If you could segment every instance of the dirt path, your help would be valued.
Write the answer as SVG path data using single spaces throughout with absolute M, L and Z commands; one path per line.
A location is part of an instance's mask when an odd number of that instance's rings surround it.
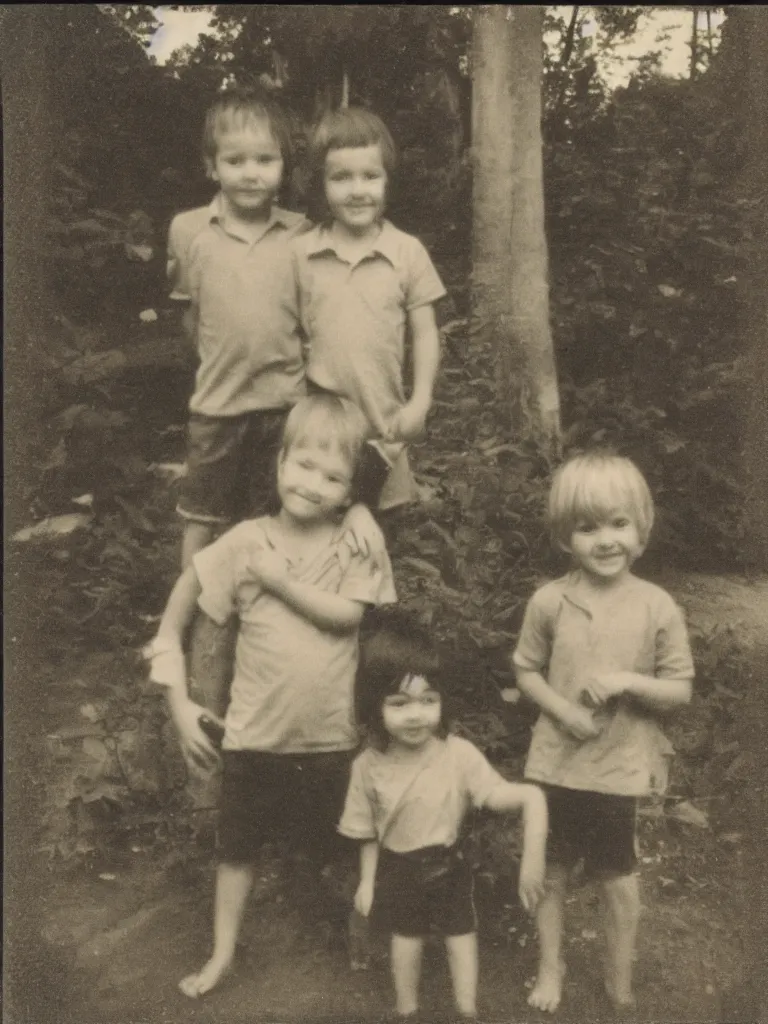
M 51 1020 L 99 1024 L 178 1024 L 190 1022 L 366 1021 L 380 1019 L 391 1004 L 387 964 L 382 958 L 370 972 L 351 973 L 343 950 L 332 947 L 321 927 L 304 923 L 297 909 L 284 899 L 272 866 L 264 864 L 258 891 L 246 923 L 243 954 L 235 974 L 217 992 L 193 1003 L 176 991 L 178 978 L 203 962 L 207 950 L 212 884 L 211 868 L 168 873 L 154 851 L 136 846 L 114 862 L 54 879 L 44 907 L 44 938 L 61 955 L 69 991 L 62 990 Z M 642 817 L 644 913 L 636 973 L 642 1021 L 706 1022 L 758 1019 L 748 1010 L 734 1009 L 733 993 L 738 991 L 757 935 L 755 862 L 750 853 L 750 801 L 737 797 L 712 799 L 706 804 L 711 828 L 701 828 L 651 816 Z M 768 578 L 755 580 L 671 573 L 662 581 L 688 611 L 694 636 L 732 635 L 752 681 L 736 723 L 740 743 L 752 743 L 768 726 L 761 686 L 767 649 Z M 536 1021 L 544 1017 L 527 1009 L 524 996 L 534 970 L 535 941 L 530 923 L 518 915 L 513 894 L 481 877 L 478 886 L 481 933 L 481 1016 L 490 1022 Z M 563 1004 L 555 1021 L 591 1022 L 608 1019 L 599 991 L 601 947 L 599 914 L 591 889 L 579 887 L 570 898 L 566 953 L 569 967 Z M 424 1007 L 436 1022 L 449 1019 L 448 981 L 441 949 L 433 950 L 425 966 Z

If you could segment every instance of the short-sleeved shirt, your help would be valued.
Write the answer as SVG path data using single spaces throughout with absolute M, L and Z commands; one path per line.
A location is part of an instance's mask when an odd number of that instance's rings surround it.
M 577 704 L 591 675 L 622 670 L 669 680 L 691 680 L 694 670 L 686 626 L 681 611 L 664 589 L 629 574 L 615 592 L 609 605 L 594 603 L 578 570 L 541 587 L 529 602 L 514 658 L 515 666 L 543 674 L 554 691 Z M 641 796 L 665 791 L 672 748 L 653 713 L 629 696 L 622 696 L 594 714 L 603 731 L 595 738 L 580 741 L 542 712 L 534 728 L 524 774 L 530 779 L 568 788 L 627 796 Z
M 354 681 L 358 658 L 358 631 L 334 632 L 320 628 L 272 594 L 266 593 L 249 570 L 249 560 L 258 550 L 274 549 L 288 557 L 290 576 L 319 589 L 374 606 L 396 601 L 391 566 L 385 557 L 383 568 L 375 568 L 369 558 L 353 556 L 337 536 L 306 564 L 290 565 L 290 552 L 284 551 L 273 518 L 264 517 L 240 523 L 194 557 L 194 565 L 202 590 L 198 604 L 215 622 L 223 624 L 235 613 L 239 618 L 233 682 L 225 722 L 224 749 L 265 751 L 296 754 L 352 750 L 359 740 L 354 719 Z
M 197 313 L 197 344 L 200 360 L 190 411 L 206 416 L 234 416 L 263 409 L 279 409 L 292 405 L 305 394 L 305 371 L 296 287 L 288 241 L 309 226 L 303 215 L 273 207 L 262 233 L 255 241 L 238 235 L 237 226 L 227 221 L 219 194 L 210 205 L 177 215 L 170 225 L 168 253 L 168 271 L 174 299 L 192 301 Z
M 475 746 L 461 737 L 450 735 L 444 740 L 434 739 L 417 760 L 410 758 L 399 759 L 396 753 L 367 748 L 354 761 L 345 808 L 339 826 L 341 834 L 356 840 L 377 840 L 387 849 L 399 853 L 434 845 L 453 845 L 458 838 L 462 823 L 469 809 L 483 807 L 493 791 L 505 781 Z
M 434 303 L 447 293 L 423 244 L 384 220 L 380 234 L 369 252 L 353 265 L 338 254 L 332 234 L 323 226 L 316 227 L 292 242 L 295 255 L 302 323 L 309 342 L 307 377 L 319 387 L 343 395 L 356 403 L 366 414 L 377 436 L 383 436 L 392 417 L 405 403 L 404 370 L 407 316 L 411 310 Z M 380 502 L 382 509 L 414 499 L 414 488 L 404 444 L 378 444 L 392 468 Z

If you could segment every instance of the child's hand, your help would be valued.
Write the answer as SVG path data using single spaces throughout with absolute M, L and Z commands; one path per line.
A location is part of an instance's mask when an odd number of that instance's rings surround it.
M 177 730 L 182 750 L 193 761 L 204 766 L 213 764 L 217 761 L 219 756 L 213 744 L 200 725 L 200 716 L 205 716 L 223 726 L 223 722 L 212 713 L 189 699 L 174 702 L 171 707 L 173 720 Z
M 389 441 L 398 441 L 407 442 L 421 439 L 424 435 L 427 415 L 429 411 L 429 405 L 422 402 L 409 401 L 394 416 L 390 422 L 388 431 L 385 439 Z
M 355 894 L 354 901 L 354 908 L 362 917 L 368 917 L 372 908 L 374 892 L 374 884 L 361 882 Z
M 613 698 L 619 696 L 626 691 L 627 687 L 626 673 L 620 672 L 611 672 L 593 675 L 582 689 L 581 700 L 589 707 L 599 707 Z
M 266 591 L 277 591 L 287 578 L 287 563 L 284 557 L 271 549 L 264 549 L 256 552 L 250 556 L 248 563 L 249 568 L 252 574 Z
M 362 504 L 356 504 L 349 509 L 343 521 L 345 532 L 342 539 L 349 548 L 352 554 L 370 558 L 375 567 L 380 567 L 385 560 L 386 549 L 384 535 L 368 508 Z
M 545 868 L 543 858 L 528 858 L 524 856 L 521 861 L 518 891 L 521 902 L 525 910 L 529 913 L 534 913 L 543 895 Z
M 601 733 L 601 727 L 595 720 L 593 713 L 586 708 L 575 704 L 570 704 L 566 710 L 560 714 L 560 724 L 569 732 L 579 740 L 593 739 Z

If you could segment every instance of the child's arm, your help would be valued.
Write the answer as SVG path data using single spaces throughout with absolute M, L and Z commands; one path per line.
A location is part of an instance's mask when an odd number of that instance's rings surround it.
M 151 660 L 150 680 L 168 688 L 166 695 L 182 747 L 193 760 L 210 761 L 217 759 L 216 750 L 200 726 L 199 720 L 202 713 L 215 720 L 213 714 L 190 700 L 188 696 L 185 659 L 182 646 L 184 635 L 194 616 L 201 591 L 199 579 L 193 566 L 189 566 L 182 574 L 173 588 L 161 620 L 157 635 L 150 645 L 147 653 Z
M 572 703 L 553 689 L 539 672 L 522 668 L 515 665 L 517 684 L 521 692 L 538 705 L 541 710 L 579 740 L 591 739 L 599 735 L 601 728 L 596 722 L 592 712 L 584 706 Z
M 484 807 L 500 813 L 523 810 L 523 849 L 520 866 L 519 893 L 521 901 L 527 911 L 534 911 L 543 893 L 546 842 L 548 827 L 548 817 L 546 801 L 543 793 L 537 786 L 505 782 L 496 786 L 485 800 Z
M 588 683 L 583 691 L 588 700 L 597 707 L 612 698 L 624 695 L 632 696 L 651 711 L 663 712 L 677 706 L 689 703 L 692 696 L 692 679 L 660 678 L 627 671 L 596 674 Z
M 379 855 L 379 843 L 375 840 L 361 842 L 360 847 L 360 877 L 354 900 L 354 907 L 364 918 L 369 915 L 373 901 L 376 873 Z
M 433 391 L 440 360 L 440 343 L 433 305 L 427 304 L 408 311 L 408 324 L 412 339 L 413 353 L 413 387 L 410 399 L 397 413 L 390 424 L 388 440 L 399 441 L 411 441 L 423 436 L 426 419 L 432 404 Z
M 302 615 L 319 628 L 332 632 L 349 632 L 357 628 L 362 618 L 365 607 L 363 602 L 355 600 L 322 590 L 313 585 L 292 579 L 288 576 L 285 560 L 273 550 L 263 550 L 254 555 L 249 562 L 249 567 L 264 589 L 277 597 L 295 611 Z

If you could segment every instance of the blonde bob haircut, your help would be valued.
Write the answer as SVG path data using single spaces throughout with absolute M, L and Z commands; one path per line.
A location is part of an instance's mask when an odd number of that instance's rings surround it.
M 281 459 L 293 448 L 315 446 L 325 450 L 337 448 L 348 461 L 352 474 L 356 471 L 363 446 L 370 433 L 368 421 L 358 406 L 348 400 L 328 392 L 305 397 L 297 402 L 288 415 L 283 432 L 280 454 Z
M 594 451 L 578 455 L 565 462 L 555 473 L 549 497 L 549 520 L 553 541 L 557 546 L 567 550 L 570 546 L 572 534 L 579 523 L 601 523 L 619 508 L 625 511 L 633 518 L 642 546 L 647 544 L 654 521 L 653 501 L 645 479 L 633 462 L 610 451 Z

